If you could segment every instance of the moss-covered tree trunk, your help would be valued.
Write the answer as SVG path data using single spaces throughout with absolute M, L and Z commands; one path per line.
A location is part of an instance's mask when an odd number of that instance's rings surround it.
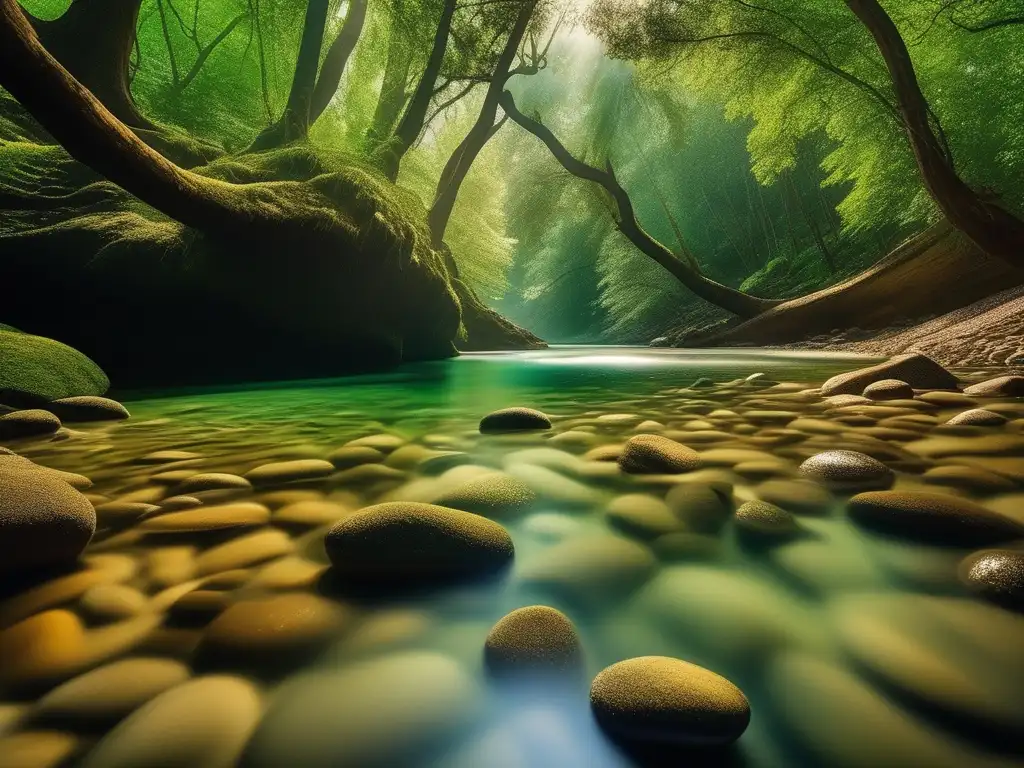
M 431 50 L 426 66 L 385 154 L 383 162 L 383 171 L 393 181 L 397 180 L 401 162 L 424 128 L 427 112 L 434 94 L 435 84 L 441 72 L 451 30 L 452 21 L 457 4 L 456 0 L 445 0 L 435 33 Z
M 303 30 L 295 69 L 287 103 L 281 118 L 259 134 L 250 147 L 251 152 L 275 147 L 306 138 L 311 121 L 313 99 L 330 2 L 326 0 L 309 0 L 306 7 Z
M 129 69 L 130 57 L 135 41 L 139 10 L 142 0 L 75 0 L 63 15 L 52 21 L 32 19 L 38 38 L 55 59 L 111 111 L 120 121 L 133 128 L 153 129 L 155 125 L 141 115 L 131 95 Z
M 961 231 L 985 252 L 1016 267 L 1024 266 L 1024 222 L 997 204 L 984 199 L 960 178 L 932 128 L 928 104 L 921 90 L 908 48 L 894 22 L 877 0 L 845 0 L 846 4 L 871 34 L 885 62 L 897 100 L 899 112 L 925 186 L 952 225 Z

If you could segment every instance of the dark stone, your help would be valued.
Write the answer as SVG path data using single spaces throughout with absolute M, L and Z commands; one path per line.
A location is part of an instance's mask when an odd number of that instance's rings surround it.
M 579 637 L 571 620 L 562 612 L 546 606 L 531 606 L 514 610 L 496 623 L 487 636 L 484 648 L 484 657 L 488 670 L 495 676 L 506 677 L 524 674 L 571 674 L 580 672 L 583 660 Z
M 701 466 L 700 456 L 696 451 L 664 436 L 646 434 L 632 437 L 626 443 L 618 459 L 619 467 L 626 473 L 672 474 L 693 471 Z
M 870 384 L 887 379 L 898 379 L 905 382 L 915 389 L 957 389 L 958 383 L 956 377 L 940 365 L 926 356 L 917 354 L 907 354 L 898 356 L 877 365 L 834 376 L 822 386 L 821 393 L 823 397 L 841 394 L 860 394 Z
M 511 407 L 492 412 L 482 419 L 479 426 L 480 431 L 484 433 L 508 432 L 550 429 L 552 425 L 549 418 L 541 412 L 534 409 L 522 407 Z
M 852 520 L 862 527 L 879 533 L 926 543 L 956 546 L 981 546 L 1024 537 L 1024 525 L 970 501 L 956 496 L 935 493 L 900 491 L 876 491 L 858 494 L 850 499 L 848 513 Z
M 972 554 L 962 562 L 960 570 L 961 578 L 969 589 L 999 604 L 1018 610 L 1024 610 L 1024 551 L 1014 550 L 987 550 Z

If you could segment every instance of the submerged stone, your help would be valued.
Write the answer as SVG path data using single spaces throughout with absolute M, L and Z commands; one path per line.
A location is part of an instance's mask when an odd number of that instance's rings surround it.
M 1006 417 L 988 410 L 979 408 L 964 411 L 949 419 L 945 424 L 955 426 L 1000 426 L 1004 424 L 1008 421 Z
M 624 472 L 638 474 L 673 474 L 692 471 L 701 467 L 701 456 L 693 449 L 664 436 L 647 434 L 634 436 L 627 441 L 618 459 L 619 466 Z
M 68 422 L 81 422 L 119 420 L 129 419 L 130 415 L 127 409 L 120 403 L 108 398 L 97 396 L 76 396 L 54 400 L 45 407 L 63 421 Z
M 987 550 L 969 555 L 960 566 L 961 579 L 969 589 L 996 603 L 1018 610 L 1024 610 L 1024 552 L 1017 550 Z
M 860 452 L 848 450 L 833 450 L 820 453 L 804 461 L 800 467 L 800 472 L 807 477 L 820 481 L 832 489 L 839 491 L 856 489 L 865 490 L 876 490 L 888 489 L 893 485 L 895 478 L 893 471 L 880 461 Z
M 870 384 L 888 379 L 899 379 L 915 389 L 957 389 L 958 383 L 957 378 L 940 365 L 926 356 L 918 354 L 908 354 L 895 357 L 885 362 L 832 377 L 821 388 L 821 395 L 825 397 L 843 394 L 859 394 Z
M 578 672 L 582 664 L 582 651 L 579 637 L 572 622 L 565 614 L 550 607 L 537 605 L 518 609 L 508 614 L 496 623 L 487 636 L 484 648 L 484 658 L 490 673 L 500 677 L 537 673 L 544 674 L 561 674 Z
M 780 507 L 763 501 L 750 501 L 743 504 L 736 510 L 734 517 L 737 533 L 741 540 L 754 544 L 780 543 L 791 539 L 799 535 L 800 529 L 793 515 Z
M 62 427 L 60 420 L 47 410 L 36 409 L 14 411 L 0 416 L 0 440 L 34 437 L 53 434 Z
M 699 666 L 669 657 L 648 656 L 630 659 L 616 663 L 599 673 L 591 685 L 590 702 L 597 722 L 609 735 L 628 741 L 686 744 L 725 745 L 733 742 L 742 735 L 750 721 L 750 706 L 742 691 L 725 678 Z
M 480 422 L 479 428 L 482 433 L 517 432 L 517 431 L 546 430 L 551 428 L 551 420 L 543 413 L 534 409 L 522 407 L 513 407 L 499 410 L 487 414 Z
M 470 480 L 443 494 L 435 500 L 438 505 L 454 508 L 496 519 L 502 519 L 520 514 L 537 501 L 537 493 L 521 480 L 506 473 L 492 472 Z

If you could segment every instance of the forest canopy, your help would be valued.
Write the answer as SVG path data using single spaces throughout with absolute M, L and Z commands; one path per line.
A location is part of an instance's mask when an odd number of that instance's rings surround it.
M 187 146 L 193 166 L 212 161 L 232 181 L 222 157 L 303 140 L 325 167 L 355 163 L 383 174 L 427 208 L 433 248 L 444 246 L 452 269 L 485 302 L 550 341 L 597 340 L 642 342 L 694 317 L 722 318 L 698 297 L 742 317 L 854 275 L 944 217 L 993 256 L 1019 245 L 1024 182 L 1024 25 L 1015 0 L 759 0 L 141 0 L 125 68 L 131 105 L 110 111 L 144 137 L 154 129 Z M 44 44 L 58 39 L 56 21 L 87 5 L 125 6 L 103 0 L 23 0 Z M 1002 234 L 980 243 L 977 221 L 999 220 Z M 307 94 L 296 91 L 305 51 L 314 73 Z M 551 141 L 556 143 L 583 176 L 559 160 Z M 13 163 L 9 142 L 0 148 L 0 163 Z

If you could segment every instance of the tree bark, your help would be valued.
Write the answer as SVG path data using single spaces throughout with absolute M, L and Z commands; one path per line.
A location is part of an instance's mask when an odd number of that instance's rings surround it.
M 227 38 L 241 22 L 249 16 L 249 12 L 243 12 L 230 21 L 211 41 L 199 51 L 195 61 L 183 78 L 179 82 L 175 77 L 175 91 L 179 94 L 185 90 L 198 75 L 204 65 L 217 46 Z M 172 68 L 174 63 L 173 54 L 172 55 Z
M 478 118 L 463 141 L 451 156 L 440 178 L 428 217 L 433 247 L 440 247 L 462 183 L 479 153 L 491 137 L 504 87 L 510 75 L 511 68 L 536 6 L 538 0 L 524 0 L 502 51 L 497 60 Z
M 619 183 L 610 167 L 606 172 L 577 160 L 543 124 L 524 115 L 517 107 L 511 94 L 505 90 L 499 102 L 508 117 L 541 140 L 560 164 L 572 175 L 601 185 L 612 197 L 618 209 L 618 228 L 639 250 L 659 264 L 697 296 L 742 318 L 753 318 L 782 302 L 754 297 L 709 279 L 683 260 L 674 255 L 671 250 L 647 233 L 638 222 L 629 195 Z
M 412 60 L 411 53 L 407 47 L 406 42 L 393 26 L 383 76 L 381 89 L 372 119 L 366 135 L 370 148 L 375 149 L 387 142 L 407 100 L 407 87 Z
M 248 151 L 257 151 L 275 147 L 306 138 L 311 122 L 311 109 L 329 7 L 329 0 L 308 0 L 305 13 L 303 30 L 295 69 L 287 103 L 281 118 L 258 135 Z
M 384 172 L 392 182 L 397 180 L 401 161 L 423 130 L 428 109 L 434 94 L 434 87 L 440 73 L 447 48 L 453 18 L 457 3 L 456 0 L 445 0 L 426 66 L 415 91 L 409 102 L 393 138 L 386 149 L 383 165 Z
M 908 49 L 894 22 L 877 0 L 845 0 L 847 6 L 871 34 L 882 56 L 891 79 L 900 115 L 926 188 L 952 225 L 961 231 L 986 253 L 1016 267 L 1024 267 L 1024 222 L 997 204 L 984 199 L 964 182 L 956 172 L 930 125 L 928 104 L 920 87 Z
M 79 82 L 87 88 L 122 122 L 131 127 L 154 129 L 155 125 L 140 114 L 130 91 L 129 63 L 136 36 L 136 29 L 141 0 L 75 0 L 63 15 L 52 21 L 32 19 L 38 39 L 54 58 Z
M 351 0 L 343 25 L 337 36 L 328 49 L 323 62 L 313 91 L 309 123 L 313 124 L 324 112 L 336 93 L 348 61 L 361 35 L 365 22 L 367 7 L 367 0 Z

